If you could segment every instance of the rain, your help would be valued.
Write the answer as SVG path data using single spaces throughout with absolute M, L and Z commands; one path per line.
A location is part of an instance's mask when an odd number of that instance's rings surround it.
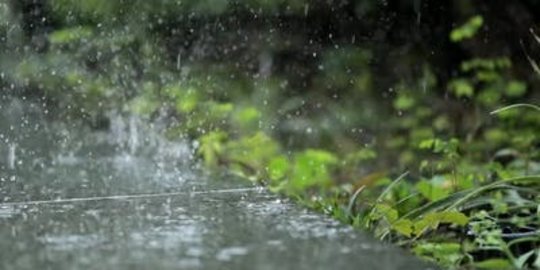
M 538 62 L 540 58 L 540 4 L 532 0 L 482 2 L 417 0 L 413 1 L 349 0 L 310 1 L 258 0 L 0 0 L 0 265 L 0 269 L 492 269 L 540 269 L 538 202 L 540 198 L 540 102 Z

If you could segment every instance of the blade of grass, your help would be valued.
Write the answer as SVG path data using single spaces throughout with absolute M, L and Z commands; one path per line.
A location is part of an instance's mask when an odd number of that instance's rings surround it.
M 409 173 L 407 170 L 406 172 L 402 174 L 397 178 L 389 185 L 381 193 L 376 200 L 372 207 L 370 213 L 369 211 L 368 217 L 373 215 L 377 205 L 378 204 L 382 201 L 388 192 L 396 185 L 408 175 Z M 383 237 L 385 236 L 383 233 Z
M 485 191 L 502 186 L 509 183 L 529 182 L 534 181 L 540 181 L 540 175 L 536 176 L 530 176 L 518 177 L 507 179 L 502 180 L 474 189 L 466 195 L 459 199 L 453 204 L 449 206 L 446 210 L 456 209 L 458 207 L 462 204 L 480 194 Z
M 524 53 L 531 66 L 535 72 L 539 75 L 540 75 L 540 68 L 535 60 L 533 59 L 532 58 L 527 51 L 523 43 L 523 41 L 520 41 L 521 46 Z M 535 33 L 533 29 L 530 29 L 530 31 L 534 39 L 540 44 L 540 37 L 538 37 Z
M 352 212 L 354 205 L 357 199 L 360 194 L 365 188 L 366 186 L 364 185 L 362 186 L 360 186 L 351 197 L 350 199 L 347 207 L 346 210 L 348 216 L 352 216 L 353 213 Z
M 406 172 L 402 174 L 397 178 L 389 185 L 385 188 L 385 189 L 378 197 L 376 201 L 376 203 L 380 203 L 384 198 L 388 192 L 402 180 L 410 173 L 407 170 Z
M 498 109 L 491 112 L 489 113 L 492 115 L 496 114 L 509 110 L 516 108 L 528 108 L 536 110 L 540 112 L 540 106 L 535 105 L 533 104 L 522 103 L 518 104 L 515 104 L 503 107 Z
M 415 197 L 420 195 L 420 193 L 416 192 L 417 193 L 413 193 L 398 201 L 393 205 L 394 208 L 411 199 Z
M 532 28 L 529 29 L 530 32 L 533 36 L 536 41 L 540 44 L 540 37 L 536 34 Z
M 428 203 L 409 212 L 403 215 L 400 219 L 406 218 L 413 219 L 423 215 L 427 213 L 441 210 L 453 202 L 457 200 L 469 192 L 470 190 L 463 191 L 457 192 L 439 200 Z
M 429 212 L 438 211 L 446 211 L 454 209 L 463 204 L 467 201 L 473 199 L 478 195 L 484 192 L 489 191 L 496 189 L 508 187 L 507 183 L 517 183 L 536 182 L 540 181 L 540 175 L 533 176 L 528 176 L 511 178 L 503 180 L 498 181 L 481 187 L 457 192 L 449 196 L 444 198 L 427 204 L 411 211 L 402 216 L 401 218 L 415 218 L 420 216 Z
M 389 191 L 402 180 L 409 174 L 408 170 L 407 172 L 403 173 L 384 189 L 375 201 L 371 210 L 368 216 L 369 216 L 373 215 L 376 208 L 376 205 L 380 203 L 384 198 Z

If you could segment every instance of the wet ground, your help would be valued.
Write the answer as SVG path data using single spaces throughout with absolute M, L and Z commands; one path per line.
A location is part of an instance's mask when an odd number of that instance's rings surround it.
M 262 189 L 230 177 L 209 176 L 202 173 L 192 160 L 192 144 L 162 140 L 153 127 L 146 127 L 136 118 L 112 117 L 112 129 L 107 132 L 90 131 L 79 125 L 47 121 L 40 105 L 16 100 L 5 100 L 0 103 L 0 258 L 0 269 L 267 269 L 431 269 L 427 265 L 393 247 L 379 243 L 369 236 L 328 218 L 301 208 Z

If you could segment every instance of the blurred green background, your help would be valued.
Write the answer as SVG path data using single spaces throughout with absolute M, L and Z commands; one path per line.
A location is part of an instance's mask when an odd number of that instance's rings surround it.
M 84 118 L 94 125 L 104 124 L 104 113 L 110 110 L 129 111 L 150 117 L 164 114 L 176 120 L 180 133 L 196 136 L 218 129 L 230 132 L 235 136 L 260 130 L 282 141 L 287 148 L 323 147 L 342 152 L 365 147 L 404 149 L 437 135 L 473 139 L 488 138 L 492 145 L 484 150 L 493 150 L 502 144 L 512 144 L 508 129 L 491 129 L 494 119 L 486 114 L 501 106 L 518 102 L 538 100 L 537 75 L 532 72 L 525 53 L 534 56 L 540 47 L 528 31 L 536 26 L 539 7 L 536 1 L 522 1 L 490 3 L 416 1 L 279 1 L 275 0 L 229 1 L 121 1 L 91 0 L 3 1 L 1 5 L 2 86 L 7 91 L 20 91 L 42 97 L 64 113 Z M 528 126 L 534 133 L 538 115 L 525 111 L 520 126 Z M 405 165 L 414 160 L 414 154 L 405 151 L 396 162 Z M 396 165 L 393 157 L 381 159 L 385 165 Z

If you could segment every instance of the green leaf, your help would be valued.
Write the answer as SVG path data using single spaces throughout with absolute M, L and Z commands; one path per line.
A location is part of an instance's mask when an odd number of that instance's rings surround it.
M 289 169 L 289 160 L 284 156 L 279 156 L 274 158 L 270 161 L 267 169 L 270 179 L 276 181 L 281 179 L 286 176 L 287 172 Z
M 510 261 L 506 259 L 497 258 L 495 259 L 490 259 L 475 263 L 474 264 L 475 267 L 481 269 L 510 269 L 514 268 Z
M 444 177 L 439 177 L 435 176 L 430 180 L 423 180 L 419 181 L 416 185 L 416 189 L 427 199 L 431 201 L 436 201 L 444 198 L 448 196 L 451 191 L 443 186 L 445 181 Z
M 177 99 L 176 108 L 179 112 L 187 113 L 193 111 L 196 107 L 198 104 L 199 98 L 197 92 L 193 89 L 189 88 L 191 89 L 186 90 L 181 97 Z
M 230 161 L 247 165 L 253 170 L 264 170 L 269 161 L 278 154 L 279 146 L 275 140 L 260 131 L 251 136 L 244 137 L 238 140 L 234 140 L 228 143 L 224 154 L 227 158 Z
M 398 220 L 392 224 L 392 229 L 393 229 L 400 234 L 410 238 L 413 232 L 413 223 L 411 220 L 407 219 L 400 219 Z
M 466 79 L 455 79 L 450 82 L 449 86 L 451 91 L 458 97 L 472 97 L 474 94 L 474 88 L 470 82 Z
M 234 108 L 234 104 L 229 103 L 207 102 L 207 106 L 208 104 L 209 113 L 215 117 L 220 118 L 222 118 L 232 112 Z
M 331 184 L 330 173 L 329 175 L 330 166 L 337 164 L 338 160 L 332 153 L 321 150 L 309 149 L 300 153 L 295 156 L 293 174 L 290 180 L 289 185 L 290 191 L 297 192 L 311 187 L 320 186 L 318 187 L 328 186 Z
M 211 167 L 218 166 L 219 156 L 223 154 L 223 148 L 224 142 L 227 138 L 227 134 L 223 132 L 219 131 L 214 131 L 200 137 L 199 141 L 200 145 L 198 149 L 198 153 L 202 156 L 207 166 Z
M 135 113 L 141 115 L 149 115 L 156 110 L 159 106 L 159 102 L 151 98 L 149 98 L 145 96 L 140 96 L 135 98 L 130 102 L 130 104 L 131 110 Z
M 536 252 L 536 250 L 530 250 L 530 251 L 525 253 L 520 256 L 514 261 L 515 265 L 516 268 L 523 269 L 526 267 L 526 263 Z
M 537 248 L 536 251 L 536 258 L 534 262 L 533 263 L 533 267 L 537 268 L 535 269 L 540 269 L 540 248 Z
M 379 203 L 375 205 L 373 210 L 370 214 L 370 219 L 375 220 L 379 220 L 383 218 L 389 223 L 395 223 L 398 219 L 398 214 L 397 210 L 396 210 L 390 206 L 382 203 Z
M 421 243 L 416 245 L 413 250 L 416 255 L 437 261 L 444 268 L 452 268 L 459 264 L 459 263 L 465 256 L 462 251 L 460 243 L 447 242 L 445 243 Z
M 394 108 L 398 110 L 407 110 L 413 107 L 414 107 L 415 103 L 416 103 L 414 98 L 408 95 L 404 94 L 400 94 L 394 101 Z
M 93 34 L 92 28 L 88 27 L 80 26 L 75 27 L 60 29 L 49 34 L 49 41 L 53 44 L 63 44 L 82 40 L 90 38 Z
M 460 212 L 456 211 L 447 211 L 443 212 L 437 213 L 436 218 L 438 218 L 441 223 L 452 224 L 463 226 L 467 225 L 469 218 L 464 214 Z
M 459 27 L 451 31 L 450 36 L 451 41 L 456 42 L 458 42 L 467 39 L 472 38 L 482 26 L 484 22 L 483 17 L 479 15 L 478 15 L 469 19 L 466 23 Z
M 524 83 L 519 81 L 513 80 L 508 83 L 508 84 L 505 92 L 507 96 L 512 97 L 518 97 L 522 96 L 526 93 L 527 89 L 527 85 Z
M 483 82 L 490 82 L 488 83 L 494 82 L 501 78 L 501 76 L 500 72 L 493 70 L 480 70 L 476 71 L 475 77 L 478 81 Z
M 235 122 L 239 127 L 247 129 L 252 129 L 256 128 L 256 123 L 257 125 L 259 120 L 261 116 L 261 115 L 260 111 L 254 107 L 249 106 L 251 107 L 242 108 L 236 111 L 233 115 L 234 124 Z
M 359 150 L 350 154 L 345 157 L 346 161 L 355 162 L 371 160 L 377 158 L 377 152 L 370 148 L 363 148 Z
M 501 89 L 492 87 L 494 88 L 487 88 L 482 91 L 476 98 L 478 102 L 487 106 L 493 106 L 501 101 L 502 95 Z
M 419 148 L 422 149 L 432 149 L 434 146 L 437 140 L 438 139 L 424 139 L 426 140 L 422 140 L 419 144 Z
M 445 211 L 443 212 L 433 212 L 429 213 L 424 216 L 419 220 L 414 223 L 414 235 L 418 236 L 422 235 L 426 230 L 431 229 L 437 229 L 440 224 L 452 224 L 456 225 L 463 226 L 467 224 L 469 220 L 467 216 L 460 212 L 454 211 Z
M 474 58 L 470 60 L 462 62 L 461 66 L 461 70 L 464 72 L 475 71 L 473 70 L 480 71 L 491 71 L 504 69 L 508 68 L 512 66 L 511 60 L 507 57 L 498 57 L 494 58 Z M 491 77 L 492 75 L 482 74 L 479 79 L 489 79 L 483 76 Z

